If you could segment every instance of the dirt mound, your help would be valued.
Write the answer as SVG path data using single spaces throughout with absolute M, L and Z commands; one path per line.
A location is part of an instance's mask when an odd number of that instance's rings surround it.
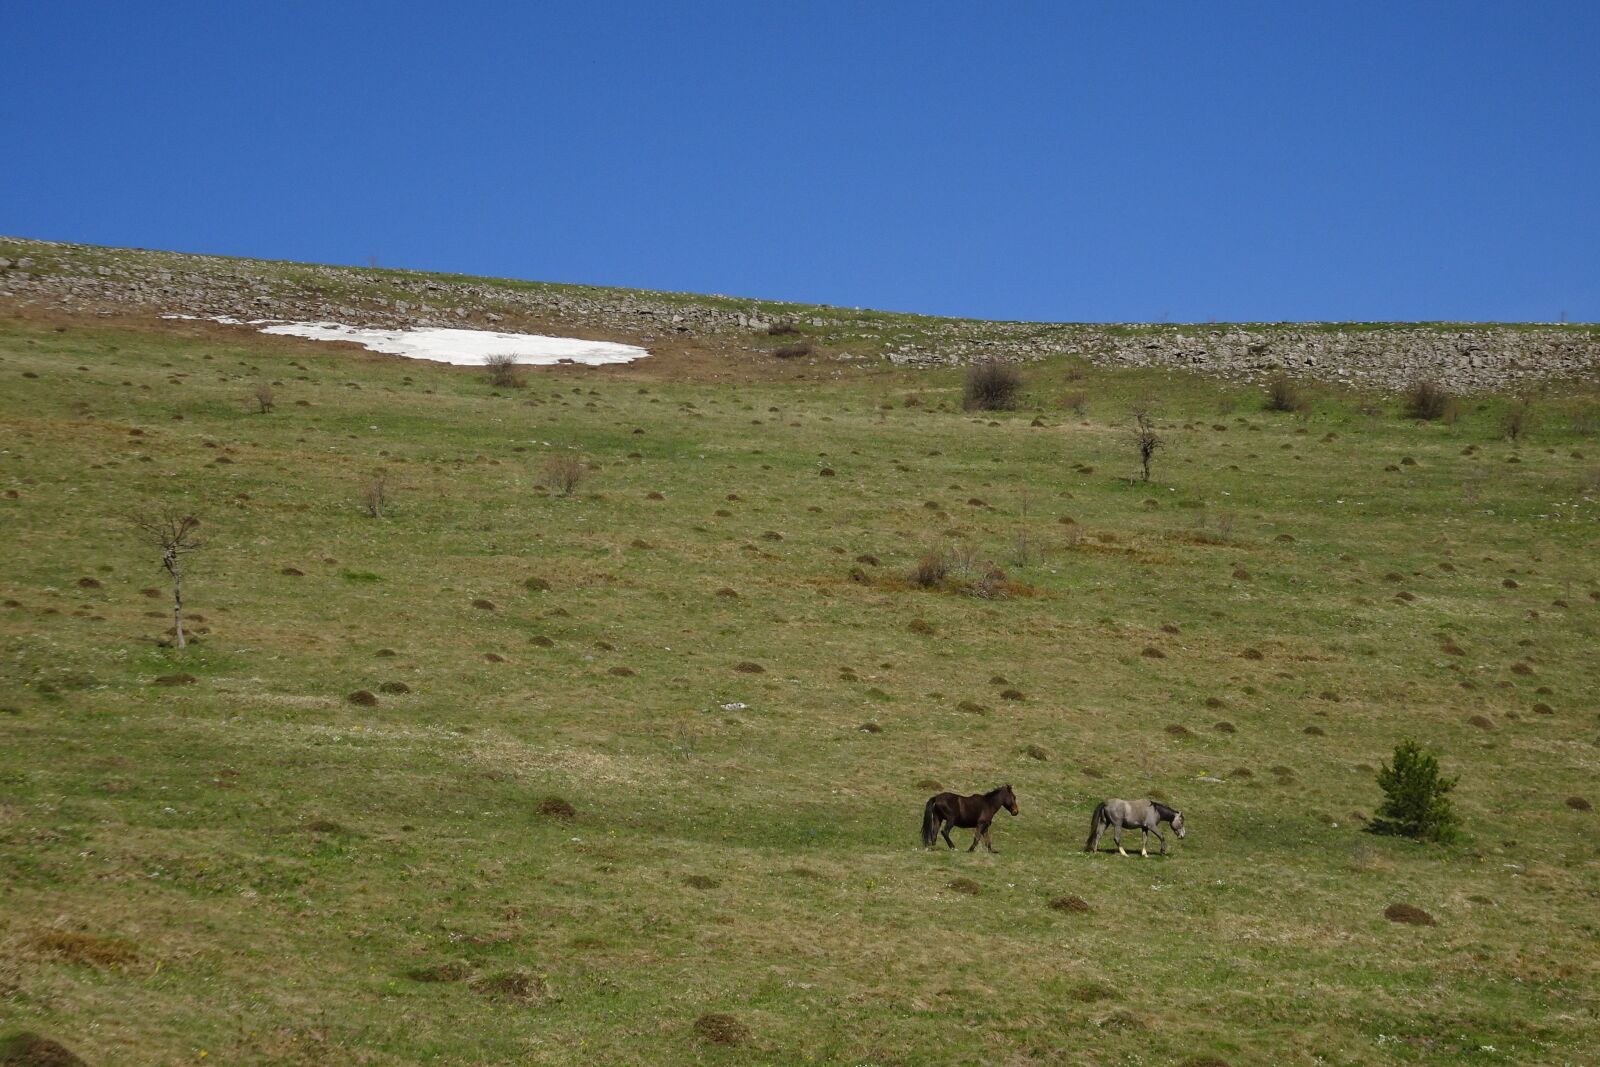
M 1065 913 L 1088 913 L 1093 910 L 1086 900 L 1076 895 L 1063 895 L 1051 899 L 1048 904 L 1052 910 Z
M 378 699 L 372 692 L 365 690 L 357 690 L 347 695 L 347 701 L 352 704 L 360 706 L 373 706 L 378 703 Z
M 59 1043 L 29 1031 L 22 1031 L 0 1042 L 0 1064 L 4 1067 L 85 1067 L 85 1061 Z
M 971 879 L 962 877 L 953 880 L 947 884 L 947 888 L 955 892 L 970 895 L 977 895 L 981 893 L 982 889 L 979 883 Z
M 545 797 L 538 805 L 536 810 L 538 814 L 546 818 L 562 820 L 569 820 L 576 817 L 576 810 L 570 803 L 563 798 L 553 795 Z
M 1392 922 L 1412 925 L 1427 926 L 1437 925 L 1434 918 L 1424 910 L 1408 904 L 1400 903 L 1394 903 L 1385 908 L 1384 916 Z

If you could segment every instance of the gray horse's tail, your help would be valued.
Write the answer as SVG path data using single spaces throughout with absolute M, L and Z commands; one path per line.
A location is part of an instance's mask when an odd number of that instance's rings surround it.
M 930 798 L 925 805 L 924 815 L 921 832 L 923 846 L 932 847 L 937 841 L 937 821 L 934 814 L 935 798 Z
M 1094 852 L 1101 832 L 1102 822 L 1106 812 L 1106 806 L 1103 800 L 1096 807 L 1091 818 L 1091 825 L 1089 835 L 1084 850 L 1086 852 Z

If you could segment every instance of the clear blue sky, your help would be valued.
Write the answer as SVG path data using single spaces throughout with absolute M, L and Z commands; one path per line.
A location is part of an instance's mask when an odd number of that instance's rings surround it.
M 768 297 L 984 317 L 1065 320 L 1455 319 L 1600 320 L 1600 2 L 1152 3 L 427 3 L 4 0 L 0 5 L 1 233 L 92 243 L 399 267 Z

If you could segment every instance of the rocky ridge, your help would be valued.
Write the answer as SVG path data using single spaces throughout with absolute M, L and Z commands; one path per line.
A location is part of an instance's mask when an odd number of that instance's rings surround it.
M 1298 376 L 1394 389 L 1426 377 L 1466 391 L 1513 388 L 1536 379 L 1600 374 L 1600 329 L 1591 326 L 1404 324 L 1251 324 L 1247 325 L 1051 324 L 946 319 L 828 307 L 572 285 L 541 284 L 399 271 L 284 263 L 0 238 L 0 307 L 8 303 L 79 314 L 143 313 L 340 322 L 373 327 L 442 326 L 513 330 L 534 323 L 647 344 L 677 335 L 708 339 L 760 359 L 775 323 L 814 342 L 814 359 L 872 360 L 908 367 L 961 365 L 984 360 L 1031 362 L 1068 354 L 1106 365 L 1185 368 L 1243 380 L 1282 370 Z

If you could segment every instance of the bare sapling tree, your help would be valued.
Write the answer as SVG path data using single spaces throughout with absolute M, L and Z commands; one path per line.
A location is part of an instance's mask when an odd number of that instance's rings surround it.
M 1148 482 L 1154 453 L 1162 446 L 1162 442 L 1156 433 L 1148 412 L 1144 410 L 1135 411 L 1135 421 L 1134 440 L 1140 457 L 1142 476 L 1142 481 Z
M 170 508 L 162 508 L 137 517 L 134 521 L 136 526 L 160 553 L 162 566 L 171 575 L 173 586 L 173 625 L 175 646 L 180 650 L 186 647 L 182 613 L 182 557 L 202 547 L 202 543 L 195 534 L 200 524 L 199 519 Z
M 374 474 L 363 489 L 363 503 L 369 516 L 375 519 L 383 519 L 388 500 L 387 477 L 385 472 L 379 471 Z

